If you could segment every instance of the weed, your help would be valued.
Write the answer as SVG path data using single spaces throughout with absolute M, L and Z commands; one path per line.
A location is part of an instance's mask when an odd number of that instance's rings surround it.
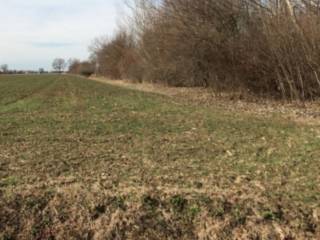
M 189 207 L 188 211 L 188 215 L 189 215 L 191 219 L 193 219 L 201 212 L 201 208 L 197 205 L 196 204 L 194 205 L 190 207 Z
M 119 196 L 114 196 L 116 197 L 113 197 L 109 200 L 112 206 L 116 208 L 118 208 L 122 210 L 126 210 L 126 208 L 125 199 L 123 197 Z
M 180 213 L 185 209 L 187 204 L 188 204 L 188 200 L 183 197 L 184 196 L 178 195 L 173 196 L 170 200 L 170 202 L 173 208 L 176 212 L 180 212 Z
M 6 178 L 5 179 L 0 181 L 0 187 L 5 187 L 16 186 L 18 184 L 18 180 L 15 176 L 11 176 Z
M 262 214 L 264 219 L 268 221 L 271 221 L 275 219 L 275 216 L 273 212 L 271 211 L 264 211 L 266 212 L 262 212 L 264 213 Z
M 160 203 L 159 200 L 154 197 L 153 197 L 149 195 L 145 195 L 145 197 L 144 195 L 142 201 L 143 203 L 143 207 L 144 205 L 147 209 L 151 210 L 155 210 L 158 206 L 159 208 Z

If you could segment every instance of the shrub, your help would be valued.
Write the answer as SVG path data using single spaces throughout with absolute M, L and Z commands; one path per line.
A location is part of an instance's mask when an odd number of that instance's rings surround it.
M 78 60 L 70 60 L 69 67 L 69 73 L 83 75 L 83 76 L 88 77 L 95 73 L 95 64 L 94 62 L 84 61 L 82 62 Z
M 281 1 L 273 0 L 266 1 L 250 0 L 165 0 L 161 1 L 153 0 L 135 0 L 131 21 L 129 27 L 134 31 L 121 31 L 112 39 L 101 44 L 94 54 L 100 67 L 100 74 L 115 78 L 129 78 L 162 83 L 175 86 L 199 86 L 210 87 L 216 91 L 242 92 L 264 96 L 296 100 L 314 99 L 320 96 L 320 82 L 319 78 L 320 70 L 320 48 L 318 44 L 320 37 L 320 6 L 311 0 L 297 1 L 285 0 Z

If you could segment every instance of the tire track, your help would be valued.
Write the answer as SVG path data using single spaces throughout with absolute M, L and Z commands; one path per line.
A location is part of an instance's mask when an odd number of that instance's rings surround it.
M 29 97 L 31 97 L 39 93 L 40 93 L 46 89 L 54 83 L 50 82 L 49 84 L 46 84 L 38 88 L 37 88 L 29 94 L 28 95 L 24 95 L 18 98 L 8 102 L 4 103 L 3 106 L 8 106 L 12 104 L 14 104 L 18 102 L 28 98 Z
M 46 82 L 42 85 L 37 88 L 34 89 L 30 94 L 26 95 L 24 95 L 8 102 L 1 104 L 0 108 L 1 107 L 7 107 L 11 105 L 15 104 L 21 101 L 25 100 L 34 96 L 39 95 L 44 92 L 50 88 L 56 83 L 57 79 L 53 79 L 53 80 Z M 0 109 L 0 116 L 6 115 L 6 114 L 10 113 L 10 114 L 14 113 L 18 113 L 22 111 L 11 112 L 5 111 L 3 112 L 2 113 Z

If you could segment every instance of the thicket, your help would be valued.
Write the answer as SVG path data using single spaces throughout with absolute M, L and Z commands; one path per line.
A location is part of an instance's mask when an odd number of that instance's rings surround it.
M 161 83 L 176 86 L 202 86 L 209 87 L 218 92 L 247 93 L 262 96 L 298 100 L 314 99 L 320 96 L 320 0 L 314 0 L 161 0 L 136 0 L 131 6 L 130 20 L 126 28 L 131 31 L 121 29 L 113 38 L 99 42 L 93 49 L 93 57 L 98 66 L 97 70 L 99 74 L 116 79 L 123 78 Z
M 72 59 L 70 60 L 69 61 L 69 68 L 68 72 L 73 74 L 77 74 L 82 75 L 88 77 L 95 73 L 95 63 L 91 61 L 81 61 L 76 59 Z

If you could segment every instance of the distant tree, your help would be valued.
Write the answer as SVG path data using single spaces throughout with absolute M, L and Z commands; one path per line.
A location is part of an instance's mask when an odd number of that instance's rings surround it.
M 0 69 L 3 71 L 1 72 L 7 73 L 9 68 L 7 64 L 4 64 L 0 66 Z
M 77 74 L 79 70 L 79 65 L 80 67 L 81 61 L 78 59 L 74 59 L 70 58 L 68 61 L 68 72 L 70 73 Z
M 54 59 L 54 60 L 52 64 L 53 69 L 58 72 L 63 72 L 66 67 L 66 65 L 67 65 L 65 60 L 61 58 L 58 58 Z
M 42 74 L 45 72 L 44 68 L 39 68 L 39 73 Z

